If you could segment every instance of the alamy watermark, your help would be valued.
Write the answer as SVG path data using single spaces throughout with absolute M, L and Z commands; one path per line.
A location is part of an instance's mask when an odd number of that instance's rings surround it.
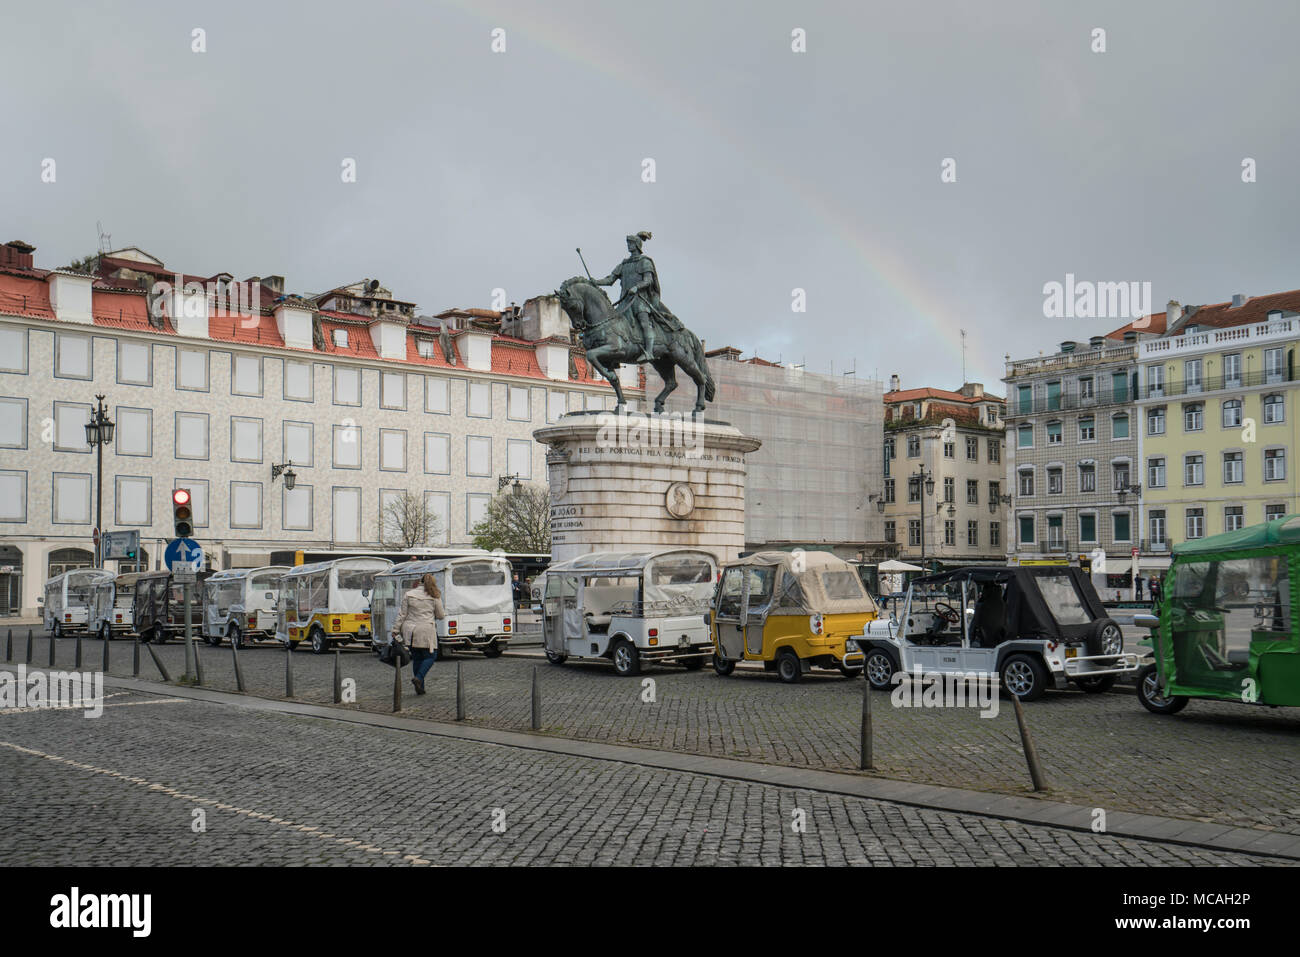
M 15 709 L 82 709 L 88 718 L 99 718 L 103 712 L 103 674 L 99 672 L 57 672 L 35 671 L 29 673 L 25 665 L 19 664 L 16 671 L 0 670 L 0 710 Z
M 624 449 L 637 451 L 654 450 L 671 453 L 678 448 L 687 459 L 699 458 L 703 453 L 703 423 L 694 415 L 677 412 L 650 414 L 635 412 L 620 412 L 604 411 L 597 416 L 598 430 L 595 443 L 602 450 Z
M 995 718 L 999 712 L 999 697 L 1000 683 L 998 674 L 979 672 L 949 673 L 923 673 L 919 667 L 910 672 L 896 671 L 891 680 L 895 687 L 889 697 L 894 708 L 968 708 L 979 709 L 981 718 Z M 904 684 L 903 678 L 912 679 Z
M 191 280 L 186 282 L 181 274 L 174 274 L 174 282 L 160 280 L 154 283 L 150 291 L 149 310 L 154 319 L 161 319 L 171 313 L 171 318 L 192 318 L 205 316 L 211 308 L 250 318 L 254 323 L 259 319 L 261 304 L 261 282 L 210 280 L 203 283 Z M 173 293 L 180 293 L 178 299 Z
M 1066 273 L 1065 282 L 1052 281 L 1045 283 L 1042 290 L 1044 296 L 1043 315 L 1048 318 L 1118 319 L 1137 320 L 1151 313 L 1152 293 L 1150 282 L 1097 282 L 1076 279 L 1073 273 Z

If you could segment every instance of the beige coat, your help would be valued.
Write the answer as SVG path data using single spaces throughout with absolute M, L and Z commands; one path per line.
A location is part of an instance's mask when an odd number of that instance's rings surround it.
M 404 593 L 399 614 L 392 628 L 394 633 L 400 633 L 403 640 L 409 647 L 430 650 L 437 648 L 436 620 L 445 618 L 445 610 L 441 600 L 430 597 L 421 584 Z

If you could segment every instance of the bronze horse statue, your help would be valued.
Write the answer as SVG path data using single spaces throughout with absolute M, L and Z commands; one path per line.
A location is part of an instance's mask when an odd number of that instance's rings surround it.
M 556 293 L 574 328 L 579 334 L 588 361 L 595 370 L 610 383 L 616 393 L 618 410 L 625 408 L 625 401 L 616 372 L 621 364 L 634 364 L 642 352 L 642 336 L 636 322 L 614 306 L 604 291 L 584 277 L 574 277 L 562 283 Z M 670 328 L 668 323 L 654 318 L 663 334 L 656 337 L 650 363 L 665 384 L 654 400 L 654 412 L 663 413 L 665 398 L 677 388 L 676 367 L 680 369 L 697 384 L 696 413 L 704 411 L 706 402 L 715 399 L 715 385 L 709 372 L 701 343 L 694 333 L 685 328 Z

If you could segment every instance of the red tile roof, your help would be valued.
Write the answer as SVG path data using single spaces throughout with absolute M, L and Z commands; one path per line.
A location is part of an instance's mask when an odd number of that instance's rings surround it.
M 48 284 L 42 279 L 0 273 L 0 310 L 12 314 L 38 318 L 53 319 L 54 315 L 50 304 Z
M 913 401 L 920 399 L 926 399 L 973 404 L 984 401 L 1003 402 L 1001 397 L 987 393 L 981 396 L 967 396 L 957 392 L 926 387 L 915 389 L 886 392 L 883 397 L 883 401 L 887 404 L 891 403 Z
M 1193 307 L 1196 311 L 1189 316 L 1186 305 L 1173 333 L 1181 335 L 1181 329 L 1188 325 L 1218 328 L 1227 328 L 1267 321 L 1268 313 L 1278 311 L 1295 313 L 1300 312 L 1300 289 L 1248 298 L 1240 307 L 1234 308 L 1230 301 Z M 1107 339 L 1122 339 L 1125 331 L 1135 331 L 1147 334 L 1162 335 L 1166 332 L 1167 312 L 1161 311 L 1107 333 Z

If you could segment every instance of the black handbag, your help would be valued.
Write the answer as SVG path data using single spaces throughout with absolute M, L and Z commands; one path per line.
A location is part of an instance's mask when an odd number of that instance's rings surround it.
M 404 667 L 411 662 L 410 652 L 399 638 L 395 637 L 380 650 L 379 657 L 381 662 L 397 667 Z

